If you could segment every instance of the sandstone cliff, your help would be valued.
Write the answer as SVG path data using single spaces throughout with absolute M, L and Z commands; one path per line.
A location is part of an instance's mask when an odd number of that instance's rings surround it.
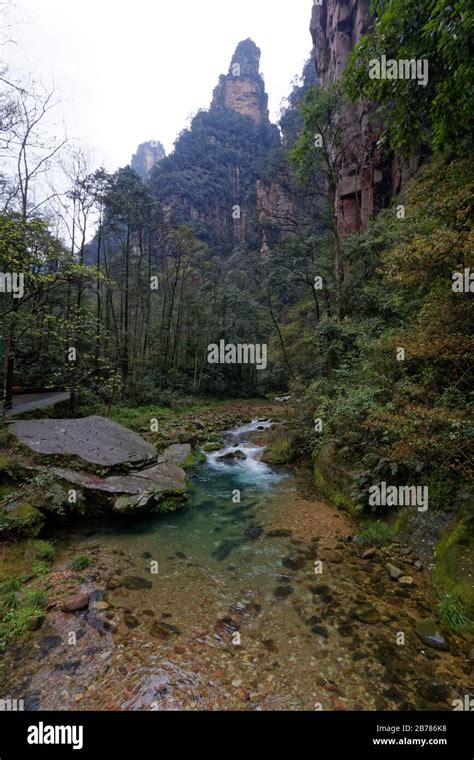
M 400 179 L 400 169 L 396 159 L 380 150 L 378 143 L 380 128 L 369 104 L 361 99 L 352 106 L 348 106 L 343 116 L 345 133 L 345 154 L 341 163 L 340 180 L 338 189 L 337 206 L 341 232 L 345 234 L 363 228 L 374 214 L 385 205 L 392 194 L 398 190 Z M 348 62 L 350 54 L 364 33 L 368 31 L 372 22 L 369 7 L 369 0 L 321 0 L 321 5 L 313 5 L 310 29 L 314 46 L 314 61 L 321 86 L 328 87 L 339 79 Z
M 156 166 L 151 175 L 151 185 L 162 203 L 169 221 L 175 224 L 190 224 L 197 235 L 217 253 L 225 257 L 231 254 L 234 248 L 243 245 L 258 249 L 261 239 L 257 203 L 257 182 L 260 170 L 274 144 L 279 142 L 278 128 L 269 122 L 268 100 L 263 79 L 259 72 L 260 50 L 251 39 L 239 43 L 232 57 L 227 74 L 220 76 L 209 111 L 199 111 L 192 121 L 189 129 L 183 131 L 176 142 L 174 151 Z
M 165 151 L 163 145 L 158 141 L 146 141 L 139 145 L 136 152 L 133 156 L 131 162 L 131 166 L 144 181 L 148 180 L 151 170 L 157 165 L 159 161 L 165 157 Z
M 268 105 L 268 97 L 265 90 L 264 82 L 259 70 L 261 51 L 250 38 L 239 43 L 233 56 L 227 75 L 221 75 L 217 86 L 214 91 L 211 108 L 216 107 L 222 107 L 230 109 L 244 116 L 250 117 L 255 123 L 260 124 L 269 120 Z

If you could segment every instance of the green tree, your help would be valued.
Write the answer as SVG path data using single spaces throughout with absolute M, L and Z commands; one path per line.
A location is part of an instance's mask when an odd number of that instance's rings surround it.
M 374 17 L 373 27 L 361 40 L 351 55 L 351 60 L 344 74 L 345 91 L 353 101 L 362 96 L 375 105 L 382 119 L 384 131 L 382 137 L 393 149 L 408 154 L 418 151 L 424 144 L 439 152 L 447 148 L 461 153 L 472 138 L 473 101 L 472 96 L 474 40 L 474 8 L 471 0 L 457 0 L 448 3 L 444 0 L 373 0 L 371 7 Z M 416 81 L 408 79 L 371 79 L 369 75 L 369 62 L 384 55 L 389 59 L 427 59 L 429 68 L 427 86 L 420 86 Z

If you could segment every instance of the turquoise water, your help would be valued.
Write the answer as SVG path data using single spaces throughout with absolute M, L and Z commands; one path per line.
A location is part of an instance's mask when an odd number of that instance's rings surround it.
M 141 556 L 145 553 L 150 554 L 152 559 L 162 564 L 164 571 L 173 573 L 177 570 L 172 564 L 177 561 L 200 566 L 210 574 L 210 581 L 225 585 L 226 579 L 232 587 L 232 581 L 260 578 L 262 583 L 269 582 L 282 571 L 280 566 L 281 550 L 275 542 L 261 541 L 273 497 L 280 484 L 288 480 L 288 475 L 277 471 L 259 460 L 264 449 L 252 443 L 248 438 L 260 428 L 268 429 L 271 423 L 255 422 L 224 434 L 225 449 L 207 455 L 207 461 L 190 474 L 189 497 L 186 510 L 167 516 L 151 516 L 131 521 L 109 523 L 87 531 L 87 541 L 100 540 L 101 544 L 128 551 L 142 566 Z M 241 461 L 223 462 L 218 458 L 237 450 L 243 451 L 247 458 Z
M 268 706 L 302 707 L 305 703 L 299 693 L 312 697 L 307 667 L 297 666 L 312 657 L 310 635 L 293 600 L 298 590 L 295 574 L 284 567 L 284 558 L 296 552 L 289 532 L 272 534 L 279 526 L 278 509 L 296 494 L 294 482 L 287 472 L 275 470 L 260 460 L 265 448 L 254 443 L 272 425 L 258 420 L 223 435 L 225 449 L 207 455 L 207 461 L 191 472 L 188 505 L 181 513 L 83 525 L 55 537 L 59 564 L 65 567 L 72 557 L 84 554 L 92 558 L 90 569 L 84 573 L 84 588 L 107 602 L 100 615 L 66 616 L 57 609 L 50 613 L 47 627 L 40 633 L 59 640 L 48 657 L 22 659 L 21 672 L 42 709 L 74 709 L 77 691 L 81 696 L 81 709 L 149 709 L 202 708 L 240 708 L 249 691 L 264 689 Z M 240 449 L 246 456 L 241 460 L 223 461 L 219 458 Z M 64 644 L 72 629 L 78 635 L 74 649 Z M 12 675 L 19 682 L 18 662 L 11 661 Z M 310 559 L 306 561 L 308 578 L 313 578 Z M 70 666 L 75 668 L 73 676 L 68 675 Z M 159 573 L 150 572 L 153 564 Z

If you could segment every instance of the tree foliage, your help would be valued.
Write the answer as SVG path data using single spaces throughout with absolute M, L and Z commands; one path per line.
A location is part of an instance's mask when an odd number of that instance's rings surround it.
M 474 9 L 470 0 L 457 0 L 448 3 L 444 0 L 372 0 L 372 10 L 374 17 L 373 27 L 361 40 L 352 53 L 349 65 L 344 73 L 345 88 L 352 100 L 363 96 L 376 106 L 383 123 L 383 138 L 393 149 L 409 154 L 418 151 L 420 146 L 427 145 L 438 152 L 448 149 L 460 153 L 471 143 L 473 113 L 472 106 Z M 369 75 L 370 60 L 380 59 L 383 54 L 389 59 L 427 59 L 429 68 L 428 84 L 422 87 L 416 81 L 408 79 L 371 79 Z

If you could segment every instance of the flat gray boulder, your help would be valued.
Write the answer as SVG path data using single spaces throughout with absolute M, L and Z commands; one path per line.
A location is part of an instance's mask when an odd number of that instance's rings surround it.
M 173 444 L 163 451 L 159 458 L 159 462 L 169 462 L 178 465 L 182 464 L 192 453 L 192 448 L 190 444 Z
M 45 419 L 13 422 L 9 429 L 23 444 L 39 454 L 77 457 L 86 462 L 100 467 L 138 467 L 153 463 L 158 458 L 155 448 L 136 433 L 107 418 L 95 416 L 78 419 Z
M 127 474 L 102 477 L 88 473 L 64 468 L 53 468 L 53 472 L 58 478 L 82 487 L 87 490 L 103 492 L 114 495 L 121 494 L 139 495 L 145 493 L 155 494 L 159 493 L 180 494 L 186 492 L 186 473 L 179 467 L 169 462 L 163 462 L 153 467 L 131 474 Z

